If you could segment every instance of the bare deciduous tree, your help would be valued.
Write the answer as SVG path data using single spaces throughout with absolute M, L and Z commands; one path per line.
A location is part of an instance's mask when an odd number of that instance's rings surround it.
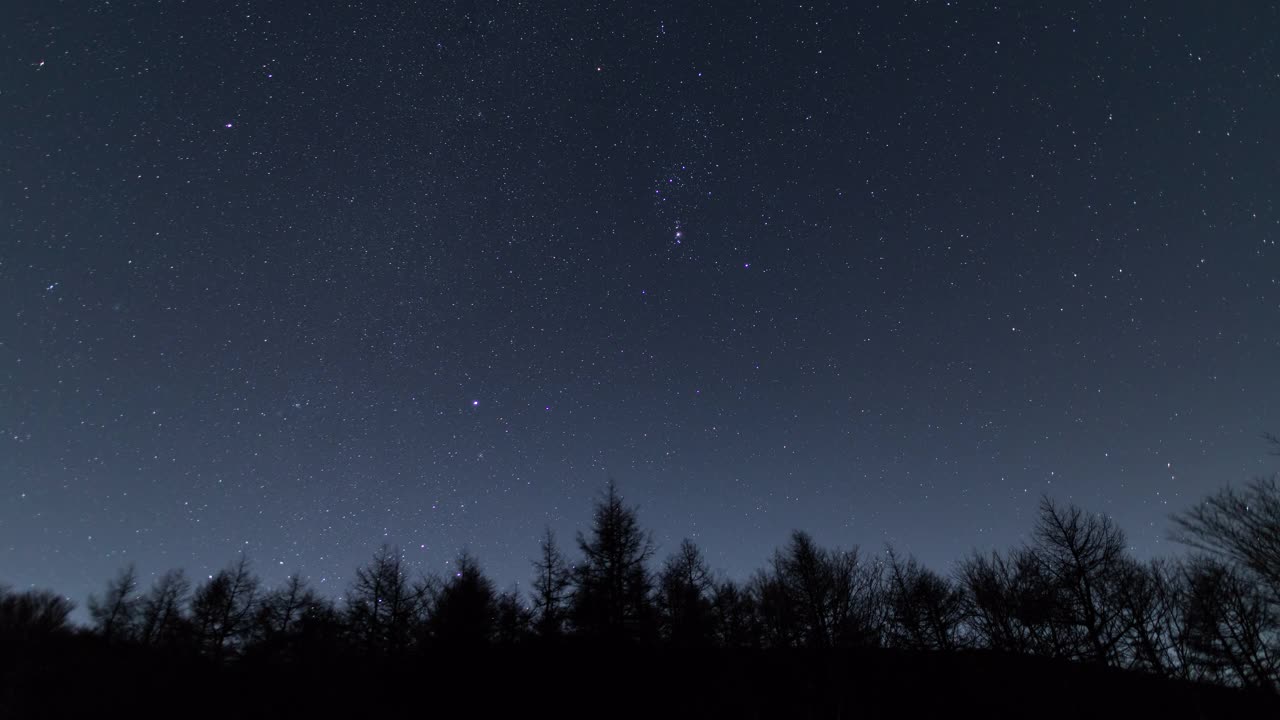
M 143 644 L 153 646 L 171 646 L 181 642 L 189 629 L 189 623 L 183 611 L 190 585 L 182 570 L 170 570 L 160 577 L 146 595 L 141 599 L 140 610 L 139 639 Z
M 964 593 L 944 577 L 921 565 L 912 556 L 903 561 L 890 549 L 888 553 L 888 565 L 885 583 L 886 626 L 887 642 L 894 646 L 919 650 L 954 650 L 962 645 L 961 633 L 965 610 Z
M 761 613 L 761 620 L 771 644 L 803 646 L 813 648 L 868 646 L 879 644 L 882 627 L 880 589 L 881 573 L 879 567 L 861 562 L 856 548 L 847 551 L 827 550 L 819 547 L 806 532 L 795 531 L 787 547 L 776 552 L 768 571 L 758 574 L 752 584 Z
M 116 577 L 109 582 L 101 598 L 91 594 L 88 601 L 88 610 L 96 631 L 107 641 L 126 640 L 132 639 L 136 630 L 141 600 L 137 593 L 138 587 L 136 568 L 131 565 L 120 571 Z
M 4 642 L 21 643 L 41 640 L 52 635 L 70 632 L 69 616 L 75 606 L 68 600 L 47 590 L 29 590 L 21 592 L 14 592 L 0 585 L 0 645 Z
M 533 562 L 535 573 L 532 592 L 533 600 L 533 626 L 537 635 L 545 639 L 558 637 L 563 634 L 569 610 L 569 603 L 572 584 L 572 574 L 550 528 L 546 528 L 540 542 L 539 555 Z
M 791 598 L 785 583 L 778 573 L 763 569 L 754 572 L 747 586 L 748 603 L 754 612 L 754 623 L 760 645 L 770 648 L 781 648 L 800 647 L 804 642 L 801 621 L 797 614 L 798 608 Z
M 260 601 L 257 614 L 257 633 L 262 639 L 270 641 L 274 638 L 286 637 L 296 632 L 309 613 L 320 607 L 324 602 L 298 573 L 294 573 L 287 578 L 283 586 L 265 594 Z
M 366 653 L 381 655 L 399 655 L 409 648 L 415 625 L 419 621 L 425 598 L 425 589 L 411 584 L 405 572 L 400 551 L 383 545 L 368 565 L 358 568 L 354 579 L 346 594 L 346 618 L 349 630 L 358 647 Z
M 658 576 L 655 601 L 662 638 L 669 644 L 679 647 L 703 646 L 711 643 L 714 627 L 711 596 L 715 588 L 711 571 L 697 546 L 690 539 L 684 539 L 676 553 L 668 558 Z
M 732 580 L 725 580 L 714 587 L 712 600 L 715 640 L 719 646 L 729 648 L 740 648 L 755 647 L 760 644 L 760 638 L 755 605 L 752 594 Z
M 1040 503 L 1040 512 L 1034 531 L 1034 552 L 1053 588 L 1056 606 L 1055 621 L 1070 626 L 1060 637 L 1075 639 L 1071 646 L 1063 648 L 1068 656 L 1095 663 L 1119 665 L 1118 648 L 1131 629 L 1131 614 L 1127 610 L 1123 589 L 1135 568 L 1125 552 L 1126 541 L 1123 533 L 1110 518 L 1085 512 L 1074 505 L 1060 506 L 1045 497 Z
M 1123 666 L 1169 677 L 1184 679 L 1199 679 L 1187 650 L 1185 628 L 1185 588 L 1183 568 L 1177 564 L 1157 560 L 1142 566 L 1136 565 L 1121 590 L 1126 611 L 1130 616 L 1131 630 L 1124 640 L 1121 654 Z
M 260 581 L 252 573 L 247 557 L 242 555 L 235 563 L 212 576 L 193 593 L 191 601 L 191 618 L 201 649 L 215 660 L 220 660 L 237 651 L 249 637 L 259 598 Z
M 1276 476 L 1256 479 L 1242 490 L 1224 488 L 1192 508 L 1172 517 L 1177 527 L 1173 538 L 1190 546 L 1232 561 L 1256 575 L 1263 583 L 1272 603 L 1280 604 L 1280 485 Z
M 980 646 L 1003 652 L 1052 655 L 1058 655 L 1062 646 L 1055 623 L 1056 604 L 1052 585 L 1036 555 L 1028 549 L 1020 548 L 1003 555 L 995 551 L 988 556 L 975 554 L 961 563 L 958 570 L 959 582 L 964 589 L 967 605 L 967 624 Z
M 1280 689 L 1280 619 L 1253 577 L 1239 572 L 1230 566 L 1211 559 L 1200 559 L 1187 566 L 1186 625 L 1187 641 L 1196 663 L 1201 666 L 1209 677 L 1217 681 L 1275 690 Z

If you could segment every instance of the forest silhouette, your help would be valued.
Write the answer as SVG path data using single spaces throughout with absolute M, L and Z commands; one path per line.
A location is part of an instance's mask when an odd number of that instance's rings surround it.
M 89 627 L 71 624 L 72 602 L 48 590 L 0 590 L 0 716 L 18 717 L 104 710 L 163 708 L 167 714 L 310 714 L 348 708 L 367 714 L 394 708 L 447 709 L 483 714 L 533 711 L 618 716 L 842 717 L 977 712 L 984 716 L 1130 716 L 1204 717 L 1280 715 L 1280 487 L 1275 477 L 1220 491 L 1173 518 L 1174 538 L 1191 548 L 1183 557 L 1140 562 L 1129 554 L 1124 533 L 1108 517 L 1043 498 L 1029 543 L 1003 552 L 969 555 L 947 576 L 897 552 L 823 547 L 798 530 L 751 577 L 739 580 L 717 577 L 694 542 L 686 540 L 660 562 L 654 541 L 612 483 L 597 501 L 588 530 L 578 533 L 570 554 L 547 529 L 531 562 L 529 592 L 499 591 L 474 556 L 460 554 L 448 575 L 412 576 L 399 549 L 385 545 L 357 571 L 341 598 L 325 597 L 296 575 L 277 588 L 264 588 L 244 555 L 200 583 L 173 569 L 144 588 L 134 567 L 125 568 L 88 600 Z

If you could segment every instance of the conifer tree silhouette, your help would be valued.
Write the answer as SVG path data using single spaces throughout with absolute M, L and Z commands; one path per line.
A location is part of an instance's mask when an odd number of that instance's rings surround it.
M 652 579 L 647 564 L 656 551 L 651 537 L 641 530 L 636 509 L 625 506 L 612 481 L 604 496 L 596 505 L 590 534 L 578 533 L 578 546 L 582 554 L 581 563 L 574 568 L 571 613 L 575 631 L 586 637 L 611 643 L 646 641 L 654 636 L 654 619 L 651 599 Z

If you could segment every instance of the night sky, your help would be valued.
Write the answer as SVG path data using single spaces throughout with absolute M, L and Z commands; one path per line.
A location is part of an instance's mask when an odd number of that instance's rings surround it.
M 468 547 L 502 588 L 528 581 L 539 534 L 550 525 L 567 549 L 611 477 L 666 554 L 688 535 L 722 574 L 742 579 L 799 527 L 826 545 L 894 546 L 945 572 L 972 549 L 1006 548 L 1026 538 L 1042 493 L 1114 516 L 1140 557 L 1174 553 L 1168 517 L 1210 491 L 1276 468 L 1259 435 L 1280 427 L 1280 13 L 1273 3 L 1057 3 L 885 2 L 881 6 L 731 2 L 40 2 L 3 2 L 0 35 L 0 583 L 54 588 L 81 603 L 121 566 L 136 563 L 144 581 L 172 566 L 199 578 L 245 551 L 269 583 L 298 570 L 335 596 L 382 542 L 403 547 L 416 571 L 439 572 Z

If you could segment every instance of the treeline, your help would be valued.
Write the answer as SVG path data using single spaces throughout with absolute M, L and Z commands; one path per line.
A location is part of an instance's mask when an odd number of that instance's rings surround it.
M 716 577 L 698 547 L 688 539 L 659 563 L 652 538 L 612 485 L 598 502 L 588 531 L 578 534 L 571 558 L 547 530 L 533 560 L 530 592 L 499 591 L 470 554 L 459 556 L 450 575 L 413 577 L 399 552 L 385 546 L 363 566 L 339 600 L 324 597 L 296 575 L 275 589 L 262 586 L 245 557 L 195 585 L 179 570 L 169 571 L 143 590 L 133 568 L 124 569 L 87 603 L 92 627 L 78 630 L 69 624 L 70 603 L 49 591 L 0 592 L 0 638 L 32 643 L 58 634 L 91 633 L 99 644 L 170 657 L 191 657 L 222 665 L 336 662 L 359 658 L 393 662 L 495 646 L 528 648 L 606 648 L 894 650 L 943 655 L 979 651 L 1053 659 L 1168 678 L 1276 691 L 1280 686 L 1280 491 L 1274 478 L 1222 491 L 1175 518 L 1176 537 L 1195 549 L 1186 559 L 1139 562 L 1130 555 L 1123 532 L 1107 517 L 1043 500 L 1029 544 L 1004 552 L 971 555 L 945 576 L 891 550 L 876 553 L 821 547 L 806 532 L 796 532 L 754 575 L 742 581 Z

